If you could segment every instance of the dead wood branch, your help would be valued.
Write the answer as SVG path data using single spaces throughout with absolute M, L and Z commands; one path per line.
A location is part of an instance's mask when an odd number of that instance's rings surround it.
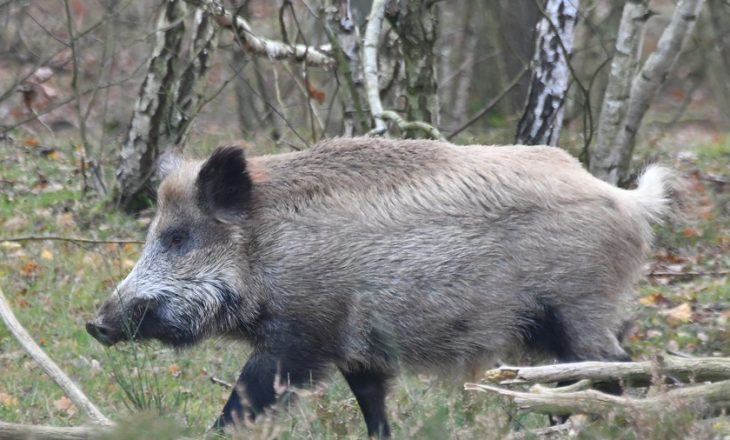
M 530 367 L 515 367 L 505 366 L 487 371 L 484 376 L 487 381 L 500 384 L 541 383 L 558 382 L 586 379 L 596 382 L 614 380 L 625 380 L 630 382 L 647 383 L 658 373 L 667 375 L 679 380 L 701 382 L 705 381 L 730 379 L 730 358 L 687 358 L 675 356 L 666 356 L 657 362 L 650 361 L 634 362 L 582 362 Z
M 604 415 L 611 411 L 617 411 L 628 416 L 665 410 L 675 407 L 679 403 L 685 408 L 692 410 L 705 410 L 707 406 L 718 407 L 726 406 L 730 400 L 730 379 L 720 382 L 704 385 L 682 387 L 660 394 L 642 399 L 616 396 L 593 390 L 566 393 L 560 392 L 554 392 L 549 388 L 540 387 L 539 392 L 528 392 L 516 391 L 491 385 L 471 383 L 465 383 L 465 390 L 473 391 L 490 392 L 506 397 L 522 408 L 538 413 L 558 415 L 567 415 L 576 413 L 596 415 Z
M 37 425 L 30 425 L 10 423 L 0 421 L 0 438 L 7 440 L 25 440 L 29 439 L 40 440 L 77 440 L 97 438 L 105 428 L 101 427 L 60 427 Z
M 430 138 L 440 140 L 446 140 L 446 139 L 437 128 L 427 123 L 420 121 L 407 121 L 395 112 L 393 111 L 382 111 L 381 114 L 382 118 L 393 121 L 398 127 L 401 132 L 419 130 L 427 134 Z
M 0 290 L 0 315 L 10 331 L 22 346 L 43 370 L 61 387 L 64 392 L 75 405 L 95 422 L 104 425 L 111 425 L 112 423 L 88 398 L 81 390 L 46 354 L 35 342 L 32 338 L 17 320 L 10 308 L 10 306 L 1 289 Z
M 39 236 L 27 235 L 29 236 L 5 237 L 0 237 L 0 243 L 5 242 L 39 241 L 43 241 L 47 240 L 52 241 L 61 241 L 94 244 L 144 244 L 144 241 L 137 240 L 117 239 L 91 239 L 74 237 L 54 236 Z
M 232 30 L 242 43 L 245 50 L 256 55 L 264 55 L 271 59 L 285 59 L 290 58 L 303 61 L 310 65 L 315 66 L 329 67 L 334 65 L 335 61 L 332 57 L 318 49 L 310 46 L 299 44 L 292 45 L 258 36 L 254 33 L 249 23 L 242 17 L 235 15 L 228 10 L 218 0 L 184 0 L 189 4 L 202 9 L 214 17 L 220 26 Z

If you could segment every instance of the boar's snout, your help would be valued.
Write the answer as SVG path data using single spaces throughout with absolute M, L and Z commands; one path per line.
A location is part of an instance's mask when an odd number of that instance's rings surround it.
M 119 314 L 118 306 L 116 301 L 110 300 L 104 303 L 97 314 L 95 319 L 87 322 L 85 326 L 87 332 L 99 342 L 106 346 L 110 346 L 125 339 L 125 333 L 123 328 L 122 321 L 118 318 Z
M 110 346 L 121 340 L 121 332 L 118 331 L 111 326 L 94 321 L 88 321 L 85 326 L 88 333 L 99 342 L 106 346 Z

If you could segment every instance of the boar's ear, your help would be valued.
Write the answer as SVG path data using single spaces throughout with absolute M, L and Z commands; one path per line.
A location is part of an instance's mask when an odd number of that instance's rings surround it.
M 197 178 L 198 203 L 203 211 L 212 215 L 221 220 L 236 216 L 244 211 L 251 197 L 252 181 L 248 173 L 243 149 L 235 146 L 226 146 L 217 148 L 202 166 Z
M 177 146 L 170 146 L 160 156 L 157 163 L 157 175 L 160 180 L 164 180 L 170 173 L 181 166 L 183 162 L 182 149 Z

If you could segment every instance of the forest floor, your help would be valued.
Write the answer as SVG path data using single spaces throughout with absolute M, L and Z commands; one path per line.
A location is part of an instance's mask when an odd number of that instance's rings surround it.
M 3 241 L 9 237 L 55 235 L 96 239 L 119 238 L 143 241 L 150 214 L 135 219 L 107 209 L 93 193 L 84 193 L 78 147 L 49 143 L 30 138 L 0 141 L 0 285 L 19 319 L 35 339 L 105 413 L 121 423 L 113 438 L 172 438 L 181 434 L 199 436 L 212 424 L 230 392 L 209 379 L 213 376 L 234 383 L 249 349 L 238 343 L 217 338 L 180 352 L 161 347 L 155 343 L 104 348 L 87 334 L 83 326 L 133 265 L 142 246 L 135 244 L 96 244 L 55 241 Z M 696 356 L 730 356 L 730 137 L 713 137 L 687 148 L 679 144 L 651 152 L 651 157 L 676 166 L 691 183 L 692 211 L 688 222 L 658 227 L 654 257 L 647 263 L 633 312 L 636 322 L 626 341 L 634 359 L 653 359 L 669 351 Z M 548 426 L 547 417 L 521 411 L 504 400 L 486 394 L 463 392 L 459 383 L 440 383 L 429 376 L 404 375 L 395 382 L 387 405 L 395 438 L 458 439 L 502 439 L 508 432 Z M 0 421 L 65 426 L 84 424 L 86 419 L 23 351 L 4 326 L 0 324 Z M 366 432 L 356 403 L 342 379 L 335 374 L 325 385 L 299 394 L 297 401 L 275 419 L 251 427 L 250 438 L 364 438 Z M 659 418 L 638 414 L 628 419 L 607 415 L 586 424 L 580 438 L 706 438 L 730 433 L 730 425 L 696 426 L 696 408 L 672 409 Z

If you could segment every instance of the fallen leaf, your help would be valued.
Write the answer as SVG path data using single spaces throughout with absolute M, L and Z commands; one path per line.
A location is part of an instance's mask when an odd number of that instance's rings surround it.
M 53 260 L 54 256 L 52 252 L 49 249 L 45 248 L 44 248 L 41 253 L 40 258 L 43 260 L 49 261 Z
M 23 145 L 31 147 L 35 147 L 39 145 L 40 141 L 36 137 L 30 136 L 26 136 L 22 141 Z
M 133 260 L 129 259 L 124 259 L 123 262 L 123 267 L 126 269 L 131 269 L 134 267 L 135 263 Z
M 69 415 L 74 415 L 76 412 L 76 408 L 72 401 L 65 396 L 63 396 L 59 400 L 54 401 L 54 406 L 56 409 Z
M 647 306 L 651 306 L 661 304 L 666 304 L 668 301 L 665 296 L 658 292 L 654 292 L 641 298 L 639 301 L 640 304 Z
M 175 377 L 178 377 L 181 373 L 181 369 L 178 364 L 174 363 L 173 363 L 168 367 L 168 371 Z
M 64 228 L 69 227 L 74 225 L 74 223 L 73 214 L 69 212 L 65 213 L 62 213 L 57 215 L 56 219 L 56 223 L 59 227 Z
M 16 242 L 4 241 L 0 243 L 0 247 L 2 247 L 6 249 L 18 249 L 22 247 L 20 243 Z
M 326 98 L 326 94 L 323 90 L 318 89 L 311 83 L 307 80 L 305 80 L 304 83 L 308 93 L 310 97 L 317 101 L 320 105 L 323 104 Z
M 99 361 L 95 359 L 92 359 L 90 363 L 90 369 L 93 375 L 95 375 L 102 371 L 102 369 Z
M 674 327 L 683 322 L 690 322 L 692 319 L 692 309 L 691 305 L 687 301 L 673 308 L 659 312 L 666 317 L 668 322 L 670 326 Z
M 39 266 L 38 263 L 32 260 L 26 261 L 20 270 L 21 275 L 25 277 L 29 277 L 33 276 L 37 274 L 39 270 Z
M 1 392 L 0 393 L 0 405 L 7 408 L 11 408 L 17 406 L 18 404 L 18 399 L 15 397 L 7 393 Z
M 4 232 L 15 232 L 25 227 L 28 223 L 27 219 L 23 216 L 14 216 L 5 221 L 3 225 Z

